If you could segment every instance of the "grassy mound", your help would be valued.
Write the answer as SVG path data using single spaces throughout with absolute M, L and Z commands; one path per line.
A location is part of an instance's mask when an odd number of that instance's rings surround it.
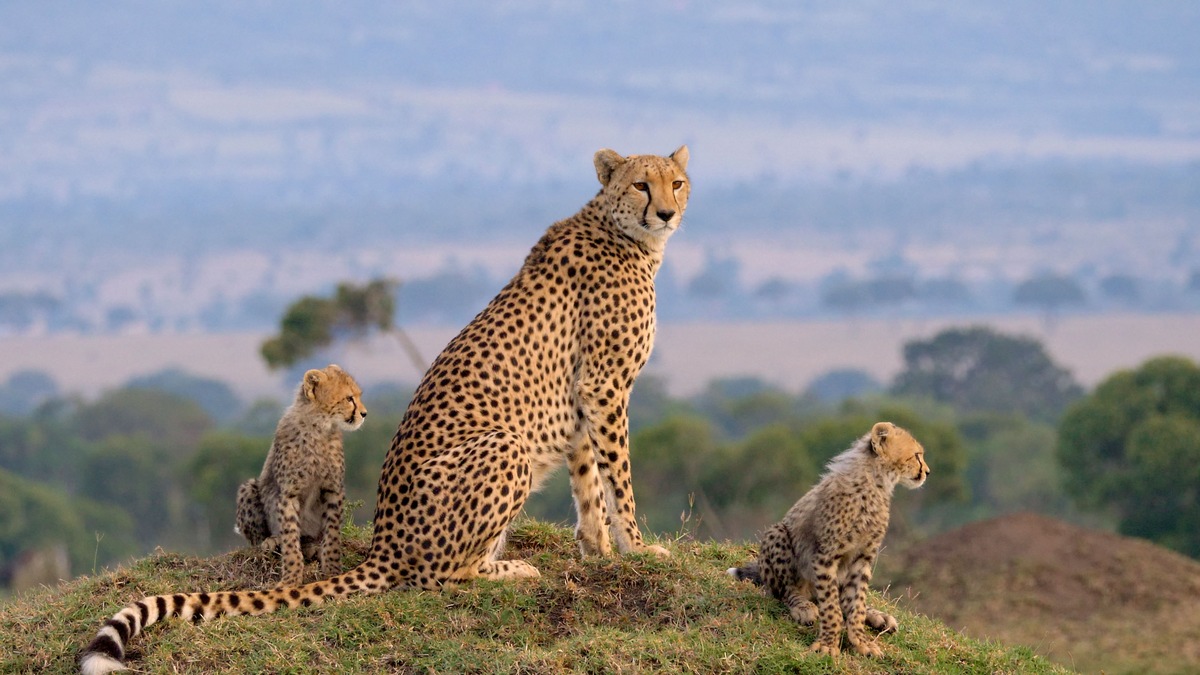
M 526 519 L 509 538 L 509 556 L 530 560 L 542 571 L 542 578 L 514 583 L 481 582 L 443 592 L 397 591 L 260 617 L 223 618 L 198 625 L 171 619 L 150 628 L 130 644 L 130 666 L 144 673 L 777 673 L 1066 673 L 1024 647 L 1014 649 L 967 638 L 930 619 L 904 611 L 877 595 L 870 599 L 898 616 L 900 632 L 881 637 L 886 655 L 878 661 L 851 655 L 829 658 L 808 653 L 816 631 L 787 620 L 781 606 L 747 583 L 732 581 L 723 570 L 753 556 L 750 546 L 687 541 L 660 542 L 674 553 L 668 561 L 639 556 L 580 560 L 570 530 Z M 161 552 L 114 572 L 79 579 L 25 595 L 0 606 L 0 673 L 75 673 L 77 655 L 105 619 L 127 603 L 146 595 L 187 590 L 218 590 L 265 586 L 272 577 L 271 555 L 246 549 L 206 560 Z M 366 532 L 349 535 L 346 564 L 358 563 L 366 546 Z

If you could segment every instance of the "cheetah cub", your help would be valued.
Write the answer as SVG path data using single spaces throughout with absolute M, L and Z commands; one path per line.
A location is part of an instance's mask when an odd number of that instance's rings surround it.
M 787 512 L 782 521 L 768 528 L 761 537 L 758 559 L 740 568 L 730 568 L 727 573 L 738 579 L 747 579 L 765 587 L 772 595 L 786 604 L 793 620 L 810 625 L 820 616 L 819 636 L 811 648 L 814 652 L 835 655 L 840 653 L 842 623 L 845 618 L 847 638 L 856 653 L 876 657 L 883 655 L 878 643 L 867 638 L 864 623 L 881 632 L 894 631 L 898 625 L 895 617 L 865 606 L 865 593 L 872 574 L 873 565 L 888 525 L 891 499 L 897 482 L 913 489 L 920 487 L 930 473 L 921 444 L 906 430 L 888 422 L 879 422 L 852 446 L 829 462 L 824 477 Z
M 342 431 L 353 431 L 361 426 L 368 412 L 361 402 L 361 390 L 355 380 L 336 364 L 320 370 L 314 369 L 305 373 L 295 399 L 278 423 L 273 442 L 260 476 L 242 483 L 238 491 L 235 531 L 244 536 L 251 545 L 280 550 L 283 561 L 282 585 L 296 585 L 302 581 L 305 559 L 319 558 L 321 574 L 330 576 L 340 571 L 342 514 L 344 497 L 344 461 Z

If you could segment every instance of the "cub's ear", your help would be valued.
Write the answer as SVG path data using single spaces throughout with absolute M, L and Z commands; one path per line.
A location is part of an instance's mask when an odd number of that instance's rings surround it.
M 597 152 L 594 157 L 594 162 L 598 179 L 602 186 L 607 186 L 613 173 L 627 160 L 616 152 L 610 149 L 602 149 Z
M 307 371 L 304 376 L 302 387 L 303 393 L 306 399 L 311 400 L 315 400 L 315 391 L 318 385 L 327 375 L 320 370 L 313 369 Z
M 880 452 L 888 437 L 895 428 L 895 425 L 889 422 L 879 422 L 872 426 L 870 444 L 872 448 L 876 453 Z
M 689 160 L 689 151 L 687 145 L 682 145 L 673 153 L 668 157 L 678 165 L 681 170 L 686 172 L 687 164 Z

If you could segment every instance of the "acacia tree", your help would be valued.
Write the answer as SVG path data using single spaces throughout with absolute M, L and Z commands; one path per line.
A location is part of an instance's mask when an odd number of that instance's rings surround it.
M 1037 340 L 1026 337 L 1006 335 L 984 327 L 947 329 L 928 340 L 918 340 L 907 343 L 903 350 L 905 368 L 897 377 L 892 386 L 893 394 L 927 397 L 950 405 L 961 411 L 978 412 L 1017 413 L 1036 420 L 1050 422 L 1057 420 L 1065 408 L 1083 394 L 1082 389 L 1067 370 L 1054 363 Z
M 1057 456 L 1064 469 L 1066 491 L 1082 506 L 1115 510 L 1122 533 L 1144 537 L 1193 556 L 1200 557 L 1200 366 L 1183 357 L 1159 357 L 1146 362 L 1136 370 L 1118 372 L 1101 383 L 1092 395 L 1075 404 L 1064 416 L 1059 428 Z
M 343 337 L 362 337 L 373 330 L 393 335 L 398 340 L 418 372 L 423 372 L 426 365 L 415 344 L 403 330 L 394 324 L 396 280 L 376 279 L 362 286 L 346 283 L 339 284 L 332 298 L 305 295 L 288 307 L 282 319 L 279 334 L 265 341 L 259 351 L 271 369 L 287 368 Z

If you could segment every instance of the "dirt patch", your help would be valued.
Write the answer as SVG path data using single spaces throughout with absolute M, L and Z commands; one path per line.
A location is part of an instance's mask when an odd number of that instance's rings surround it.
M 1143 541 L 1079 527 L 1035 514 L 1015 514 L 970 525 L 925 541 L 899 557 L 880 573 L 890 581 L 892 595 L 902 597 L 900 602 L 974 636 L 1024 644 L 1055 660 L 1086 671 L 1126 672 L 1200 672 L 1200 562 Z

